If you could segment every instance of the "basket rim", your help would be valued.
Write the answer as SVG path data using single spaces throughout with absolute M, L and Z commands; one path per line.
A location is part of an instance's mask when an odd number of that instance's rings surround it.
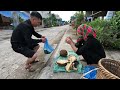
M 103 58 L 101 59 L 100 59 L 98 63 L 99 67 L 100 68 L 104 70 L 105 72 L 111 76 L 115 77 L 116 78 L 120 79 L 120 77 L 119 77 L 116 75 L 115 75 L 106 69 L 101 63 L 103 60 L 107 59 L 111 61 L 114 59 Z M 115 61 L 115 60 L 113 61 L 118 62 L 120 61 Z M 100 69 L 99 68 L 99 70 L 100 70 Z

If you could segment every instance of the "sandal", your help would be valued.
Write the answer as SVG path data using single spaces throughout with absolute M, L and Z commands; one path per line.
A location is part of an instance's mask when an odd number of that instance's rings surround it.
M 38 60 L 36 61 L 31 62 L 31 64 L 33 64 L 39 62 Z
M 84 59 L 79 60 L 85 62 L 87 61 Z
M 30 72 L 34 72 L 36 70 L 32 68 L 28 68 L 30 69 L 25 69 L 28 70 Z
M 25 69 L 29 69 L 31 66 L 31 64 L 30 64 L 26 66 Z
M 32 68 L 31 69 L 31 65 L 28 66 L 24 68 L 30 72 L 34 72 L 36 70 Z

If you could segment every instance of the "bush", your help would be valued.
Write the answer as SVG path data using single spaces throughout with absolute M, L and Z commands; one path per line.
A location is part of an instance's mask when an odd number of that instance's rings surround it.
M 105 48 L 114 49 L 120 49 L 120 11 L 116 12 L 116 14 L 113 18 L 108 21 L 107 20 L 103 20 L 97 19 L 91 22 L 85 23 L 91 26 L 96 29 L 97 33 L 97 39 L 102 43 Z
M 104 39 L 103 41 L 104 35 L 103 36 L 104 32 L 103 34 L 104 30 L 105 30 L 109 31 L 107 29 L 109 28 L 110 22 L 105 20 L 101 20 L 98 18 L 99 19 L 95 19 L 95 20 L 91 22 L 87 22 L 86 24 L 93 27 L 96 31 L 97 33 L 97 39 L 100 40 L 101 43 L 104 41 Z M 105 34 L 105 36 L 106 36 L 106 35 Z
M 80 24 L 82 24 L 82 23 L 84 20 L 84 14 L 80 12 L 79 12 L 75 14 L 76 22 L 75 20 L 75 25 L 74 29 L 77 29 Z

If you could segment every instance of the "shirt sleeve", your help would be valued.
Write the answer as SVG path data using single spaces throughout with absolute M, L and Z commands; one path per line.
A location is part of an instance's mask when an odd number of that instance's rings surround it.
M 82 45 L 84 41 L 82 38 L 82 40 L 76 43 L 75 44 L 76 47 L 78 48 L 84 46 Z
M 41 38 L 42 36 L 43 35 L 36 33 L 38 32 L 33 31 L 33 35 L 37 37 L 37 38 Z
M 90 50 L 92 47 L 91 43 L 93 42 L 90 41 L 86 41 L 84 45 L 81 47 L 80 46 L 76 52 L 76 54 L 80 55 L 88 50 Z
M 42 40 L 40 39 L 33 39 L 31 38 L 31 34 L 32 32 L 26 27 L 24 27 L 24 30 L 22 32 L 25 39 L 26 43 L 30 46 L 36 43 L 42 42 Z

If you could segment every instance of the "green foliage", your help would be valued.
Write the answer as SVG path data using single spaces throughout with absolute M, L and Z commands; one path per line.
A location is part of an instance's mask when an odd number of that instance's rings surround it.
M 45 26 L 50 27 L 54 26 L 58 26 L 58 22 L 61 22 L 63 20 L 61 19 L 56 19 L 56 16 L 54 14 L 50 14 L 52 15 L 48 18 L 44 18 L 43 21 L 45 25 Z
M 82 24 L 82 23 L 84 20 L 84 14 L 80 12 L 76 12 L 75 15 L 76 19 L 75 23 L 75 27 L 73 28 L 77 29 L 80 24 Z
M 105 48 L 114 49 L 120 49 L 120 11 L 117 11 L 115 16 L 111 19 L 109 21 L 105 20 L 103 20 L 97 19 L 91 22 L 85 23 L 91 26 L 95 29 L 96 29 L 97 33 L 97 39 L 103 44 Z
M 70 18 L 70 22 L 76 18 L 75 16 L 71 16 Z
M 93 27 L 96 31 L 97 33 L 97 39 L 99 39 L 102 44 L 102 38 L 104 37 L 101 35 L 105 33 L 102 33 L 106 30 L 109 31 L 107 29 L 109 28 L 110 22 L 106 20 L 101 20 L 98 18 L 99 19 L 95 19 L 95 20 L 91 22 L 87 22 L 86 24 Z
M 23 20 L 19 15 L 19 20 L 20 24 L 22 22 L 24 22 L 24 18 Z

